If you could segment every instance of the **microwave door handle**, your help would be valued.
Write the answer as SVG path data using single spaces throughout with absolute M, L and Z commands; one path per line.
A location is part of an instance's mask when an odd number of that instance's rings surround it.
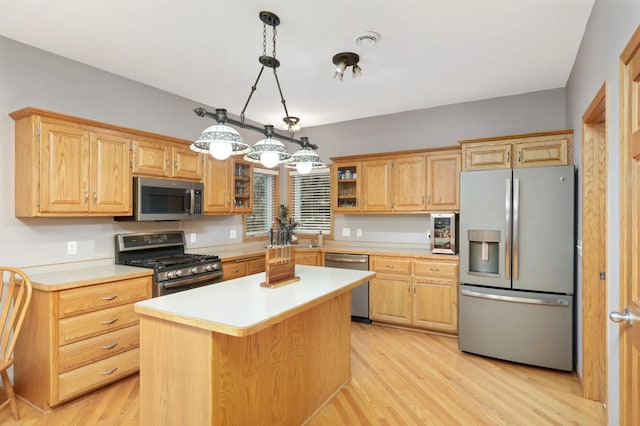
M 188 189 L 190 201 L 189 204 L 189 214 L 192 215 L 195 213 L 195 190 L 193 189 Z

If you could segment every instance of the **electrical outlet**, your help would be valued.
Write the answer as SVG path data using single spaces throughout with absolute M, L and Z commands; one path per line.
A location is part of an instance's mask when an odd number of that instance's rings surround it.
M 192 243 L 196 243 L 197 239 L 196 237 L 196 233 L 190 233 L 190 242 Z
M 361 228 L 357 228 L 356 232 L 356 236 L 358 237 L 362 237 L 362 230 Z
M 73 255 L 77 254 L 77 242 L 75 241 L 68 241 L 67 246 L 67 252 L 69 255 Z
M 350 235 L 350 228 L 342 228 L 342 236 L 349 237 Z
M 230 230 L 230 234 L 229 238 L 232 239 L 230 240 L 237 239 L 237 230 Z

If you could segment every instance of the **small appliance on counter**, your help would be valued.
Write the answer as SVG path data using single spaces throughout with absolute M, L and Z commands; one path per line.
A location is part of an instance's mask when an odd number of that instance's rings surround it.
M 441 254 L 457 254 L 457 228 L 456 213 L 438 213 L 436 214 L 431 214 L 431 245 L 430 249 L 432 253 Z

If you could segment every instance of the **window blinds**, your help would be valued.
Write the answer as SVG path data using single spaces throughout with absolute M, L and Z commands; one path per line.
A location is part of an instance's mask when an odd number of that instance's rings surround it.
M 331 231 L 330 173 L 328 168 L 324 169 L 314 170 L 311 173 L 303 175 L 296 172 L 291 172 L 291 200 L 290 213 L 294 219 L 299 224 L 295 229 L 296 234 L 318 234 L 321 230 L 324 235 L 329 235 Z
M 270 229 L 273 225 L 274 221 L 278 214 L 278 196 L 277 192 L 278 178 L 278 173 L 270 170 L 254 168 L 253 177 L 253 213 L 245 216 L 245 233 L 247 237 L 267 236 Z

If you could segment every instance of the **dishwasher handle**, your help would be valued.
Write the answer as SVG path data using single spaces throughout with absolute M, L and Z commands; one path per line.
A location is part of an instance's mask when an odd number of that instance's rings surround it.
M 325 257 L 325 261 L 328 261 L 342 263 L 368 263 L 368 256 L 358 256 L 346 257 L 346 256 L 326 254 Z

